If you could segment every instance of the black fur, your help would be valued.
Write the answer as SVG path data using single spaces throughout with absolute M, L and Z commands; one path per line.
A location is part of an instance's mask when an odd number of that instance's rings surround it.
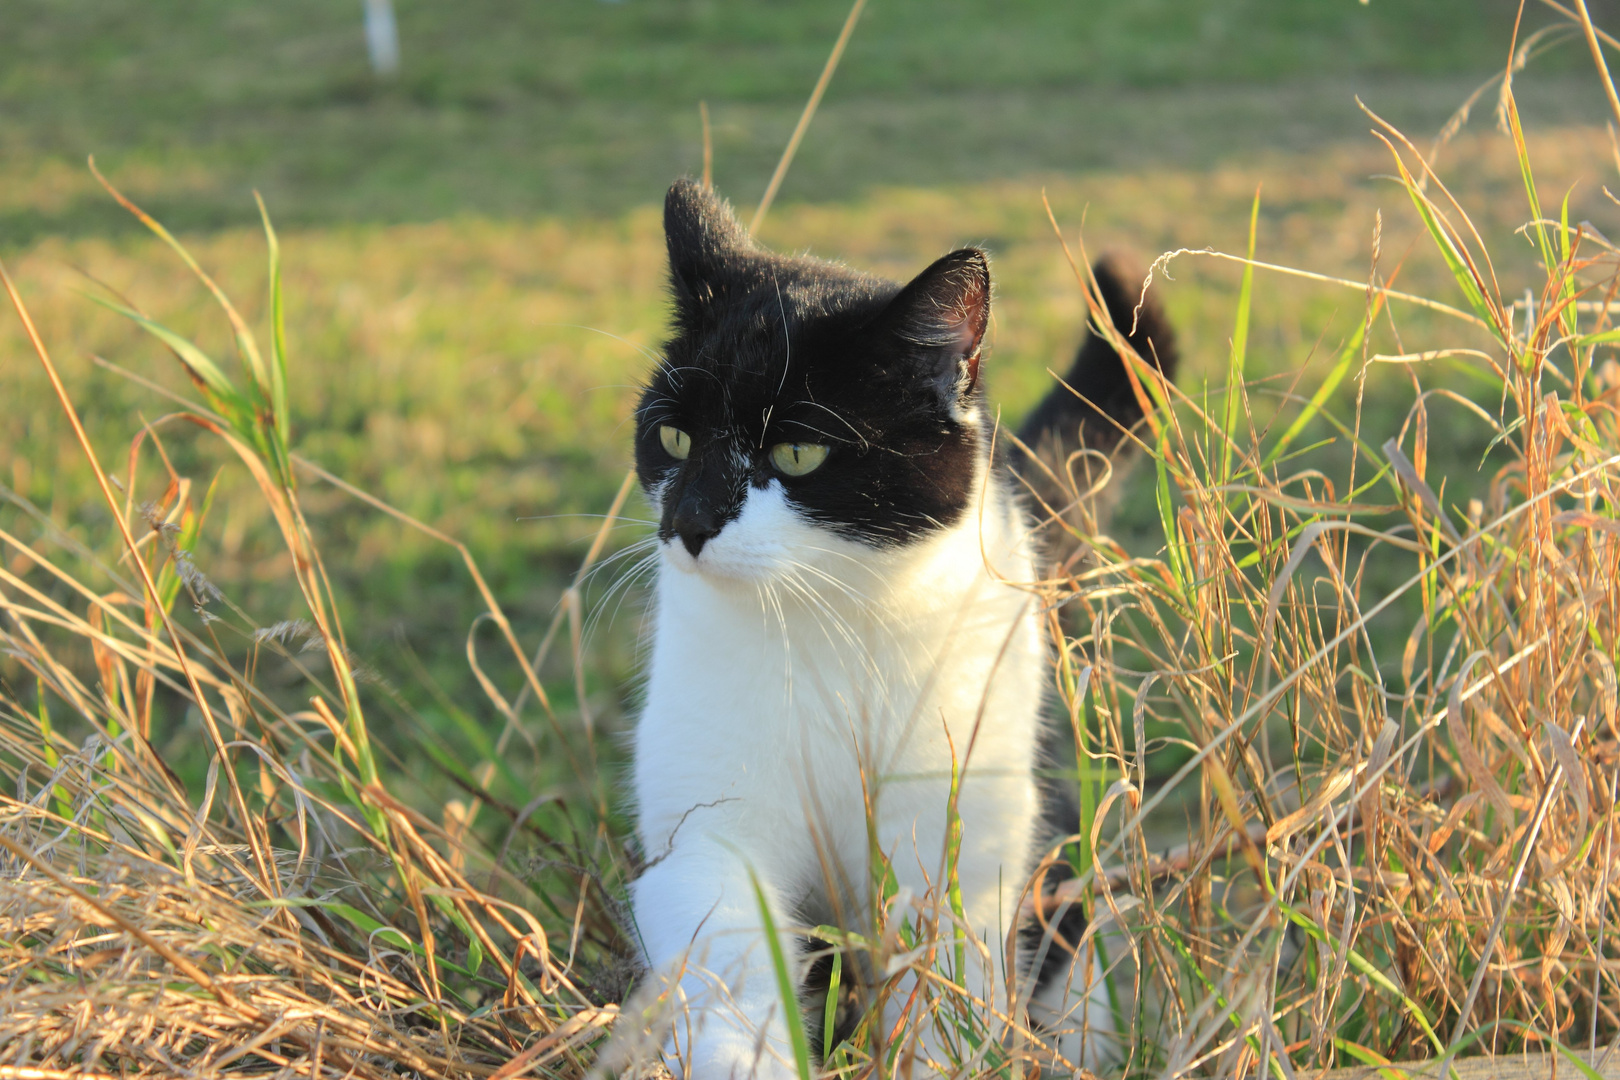
M 1050 478 L 1069 478 L 1071 456 L 1083 449 L 1123 457 L 1125 434 L 1142 419 L 1142 408 L 1118 352 L 1095 330 L 1086 335 L 1061 385 L 1052 388 L 1017 429 L 1018 439 L 1046 465 L 1019 469 L 1025 481 L 1048 506 L 1060 511 L 1079 493 Z M 1139 286 L 1145 276 L 1121 256 L 1103 256 L 1091 269 L 1098 293 L 1115 327 L 1139 356 L 1174 381 L 1179 357 L 1174 331 L 1152 292 L 1143 297 Z M 1058 860 L 1042 881 L 1042 911 L 1057 924 L 1047 951 L 1037 953 L 1048 930 L 1040 919 L 1020 930 L 1026 959 L 1038 966 L 1036 982 L 1039 989 L 1069 972 L 1076 946 L 1085 932 L 1085 913 L 1079 904 L 1053 905 L 1053 894 L 1075 874 L 1067 860 Z M 1075 833 L 1082 822 L 1072 783 L 1049 778 L 1040 785 L 1043 829 L 1050 845 Z M 1050 726 L 1043 739 L 1043 756 L 1051 767 L 1075 757 L 1062 730 Z M 1047 557 L 1062 557 L 1073 544 L 1067 533 L 1047 533 Z M 1015 467 L 1025 463 L 1008 455 Z
M 1083 449 L 1124 457 L 1126 433 L 1144 418 L 1121 356 L 1099 333 L 1089 331 L 1063 381 L 1046 395 L 1020 425 L 1016 435 L 1045 465 L 1027 468 L 1015 455 L 1008 457 L 1040 499 L 1056 511 L 1065 508 L 1079 493 L 1067 487 L 1070 458 Z M 1100 296 L 1115 327 L 1139 357 L 1174 380 L 1179 357 L 1174 331 L 1153 293 L 1142 296 L 1141 283 L 1145 276 L 1120 255 L 1107 255 L 1097 261 L 1091 270 Z M 1043 911 L 1058 924 L 1045 953 L 1037 953 L 1048 929 L 1038 920 L 1020 929 L 1026 960 L 1038 965 L 1036 985 L 1044 988 L 1052 979 L 1065 977 L 1087 922 L 1079 904 L 1053 905 L 1053 894 L 1075 875 L 1068 861 L 1060 858 L 1043 877 Z M 1080 811 L 1071 782 L 1048 778 L 1041 783 L 1041 823 L 1049 846 L 1076 832 L 1080 824 Z M 1048 766 L 1058 769 L 1074 759 L 1065 732 L 1053 725 L 1045 732 L 1043 755 Z M 1074 544 L 1071 536 L 1055 530 L 1047 532 L 1046 554 L 1058 562 Z
M 1142 411 L 1119 353 L 1100 335 L 1089 331 L 1063 381 L 1069 387 L 1055 386 L 1027 417 L 1016 433 L 1027 446 L 1053 454 L 1060 463 L 1081 447 L 1112 453 L 1124 437 L 1124 432 L 1142 419 Z M 1092 273 L 1114 326 L 1143 360 L 1157 367 L 1173 382 L 1178 364 L 1178 352 L 1174 332 L 1152 292 L 1141 300 L 1140 291 L 1143 274 L 1134 272 L 1120 256 L 1105 256 L 1094 265 Z
M 1054 896 L 1062 884 L 1075 878 L 1075 872 L 1067 857 L 1071 850 L 1067 847 L 1047 870 L 1041 882 L 1039 916 L 1020 928 L 1020 952 L 1026 974 L 1033 967 L 1036 974 L 1035 984 L 1038 991 L 1055 980 L 1068 977 L 1075 951 L 1087 926 L 1084 910 L 1079 903 L 1059 904 Z M 1077 833 L 1081 823 L 1080 807 L 1071 781 L 1047 778 L 1040 783 L 1041 825 L 1046 837 L 1045 848 L 1038 853 L 1043 856 L 1058 842 Z M 1048 930 L 1048 921 L 1057 923 L 1051 942 L 1040 952 Z M 1047 739 L 1047 752 L 1056 740 Z
M 955 523 L 967 506 L 988 432 L 977 374 L 980 341 L 988 319 L 990 281 L 986 255 L 970 248 L 947 255 L 902 287 L 829 262 L 771 254 L 755 246 L 721 200 L 690 181 L 680 181 L 667 194 L 665 216 L 674 303 L 674 333 L 637 409 L 636 460 L 640 479 L 649 494 L 662 497 L 661 538 L 679 536 L 694 555 L 738 513 L 748 488 L 779 479 L 789 500 L 808 516 L 849 538 L 879 547 L 901 543 Z M 806 477 L 783 477 L 770 465 L 770 447 L 783 441 L 829 445 L 827 462 Z M 690 456 L 680 463 L 662 448 L 659 428 L 667 423 L 691 435 Z

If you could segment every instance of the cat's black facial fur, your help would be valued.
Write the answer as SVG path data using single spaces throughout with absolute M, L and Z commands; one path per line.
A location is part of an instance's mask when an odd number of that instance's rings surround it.
M 988 433 L 978 376 L 980 344 L 988 320 L 990 281 L 985 254 L 969 248 L 943 257 L 904 288 L 824 261 L 771 254 L 755 246 L 724 203 L 691 181 L 680 181 L 667 194 L 665 217 L 675 309 L 673 333 L 637 409 L 636 461 L 641 484 L 662 505 L 661 538 L 679 538 L 693 555 L 740 512 L 749 489 L 779 481 L 789 502 L 807 517 L 848 538 L 881 547 L 903 543 L 959 521 L 979 481 Z M 770 449 L 777 443 L 816 443 L 831 448 L 825 462 L 805 476 L 787 477 L 771 466 Z M 667 424 L 691 436 L 689 455 L 681 462 L 664 449 L 659 432 Z

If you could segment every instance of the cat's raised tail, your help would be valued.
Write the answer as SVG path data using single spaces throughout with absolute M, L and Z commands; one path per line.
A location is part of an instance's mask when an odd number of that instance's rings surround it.
M 1071 366 L 1023 422 L 1015 434 L 1040 459 L 1038 464 L 1015 452 L 1008 460 L 1051 511 L 1060 512 L 1088 489 L 1087 476 L 1098 476 L 1100 461 L 1075 460 L 1076 452 L 1088 450 L 1111 456 L 1130 447 L 1126 435 L 1144 416 L 1121 354 L 1094 328 L 1090 328 Z M 1129 257 L 1107 253 L 1091 268 L 1099 295 L 1119 335 L 1144 362 L 1174 381 L 1178 360 L 1176 336 L 1152 288 L 1143 293 L 1145 274 Z

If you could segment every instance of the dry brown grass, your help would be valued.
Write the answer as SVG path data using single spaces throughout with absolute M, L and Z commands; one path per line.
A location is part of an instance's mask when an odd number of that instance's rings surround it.
M 470 857 L 465 841 L 477 804 L 435 822 L 392 794 L 379 773 L 358 685 L 321 558 L 311 541 L 286 440 L 285 355 L 279 320 L 272 318 L 271 349 L 263 353 L 222 292 L 215 295 L 235 330 L 246 379 L 231 380 L 189 342 L 165 338 L 209 405 L 164 419 L 197 425 L 223 441 L 254 480 L 283 537 L 308 619 L 256 630 L 197 569 L 190 555 L 209 503 L 169 466 L 156 426 L 146 426 L 131 444 L 124 477 L 105 472 L 8 276 L 4 280 L 124 544 L 112 566 L 43 519 L 50 556 L 5 533 L 13 569 L 1 570 L 7 658 L 33 681 L 31 701 L 9 685 L 0 696 L 0 763 L 14 790 L 0 805 L 6 871 L 0 889 L 5 990 L 0 991 L 0 1043 L 10 1064 L 116 1070 L 122 1075 L 291 1074 L 489 1076 L 518 1060 L 562 1072 L 615 1012 L 580 989 L 530 910 L 546 906 L 529 884 L 492 870 L 487 851 Z M 155 712 L 183 701 L 211 751 L 203 791 L 188 790 L 151 744 Z M 270 694 L 254 678 L 269 656 L 279 656 L 305 675 L 301 689 Z M 142 451 L 159 459 L 163 497 L 136 505 Z M 470 571 L 508 645 L 518 643 L 470 558 Z M 58 732 L 62 707 L 89 737 L 77 742 Z M 517 651 L 533 695 L 551 709 L 531 662 Z M 588 912 L 581 883 L 572 948 Z M 272 312 L 279 308 L 279 275 L 272 261 Z
M 1076 554 L 1044 586 L 1074 740 L 1083 828 L 1058 852 L 1078 873 L 1053 902 L 1081 903 L 1101 932 L 1082 945 L 1107 952 L 1131 1074 L 1285 1077 L 1339 1063 L 1548 1047 L 1592 1049 L 1620 1037 L 1620 862 L 1614 849 L 1620 769 L 1615 672 L 1620 635 L 1620 369 L 1610 357 L 1620 255 L 1598 231 L 1542 206 L 1508 89 L 1501 94 L 1531 254 L 1499 272 L 1468 214 L 1400 133 L 1379 127 L 1418 222 L 1451 276 L 1412 331 L 1407 284 L 1374 227 L 1366 280 L 1352 283 L 1364 316 L 1311 382 L 1255 381 L 1246 369 L 1248 326 L 1266 278 L 1249 266 L 1238 294 L 1225 393 L 1194 393 L 1142 380 L 1154 408 L 1138 435 L 1153 475 L 1162 548 L 1132 556 L 1088 517 L 1081 487 L 1067 525 Z M 431 817 L 389 774 L 304 508 L 304 484 L 330 478 L 288 445 L 284 348 L 273 292 L 267 350 L 219 292 L 244 368 L 235 378 L 167 338 L 204 402 L 140 430 L 120 468 L 104 468 L 81 429 L 78 460 L 104 498 L 97 508 L 35 514 L 37 540 L 0 533 L 7 683 L 0 685 L 0 1067 L 52 1075 L 582 1077 L 619 1012 L 628 948 L 613 899 L 636 862 L 612 826 L 590 726 L 565 730 L 527 651 L 463 548 L 476 589 L 551 733 L 544 744 L 598 799 L 537 840 L 547 866 L 526 875 L 474 825 L 482 813 L 523 831 L 540 805 L 506 806 L 488 787 L 512 739 L 527 738 L 518 701 L 482 680 L 506 726 L 490 757 L 466 770 L 467 797 Z M 917 1016 L 943 1016 L 965 1036 L 957 1075 L 1016 1075 L 1043 1056 L 1030 1031 L 955 994 L 948 974 L 963 962 L 944 896 L 893 904 L 881 933 L 838 943 L 885 972 L 892 957 L 936 970 L 903 1026 L 864 1024 L 833 1062 L 850 1077 L 903 1072 Z M 205 524 L 209 495 L 170 465 L 161 438 L 175 424 L 198 426 L 232 453 L 275 522 L 305 621 L 261 628 L 212 589 L 188 555 Z M 1429 446 L 1466 421 L 1494 437 L 1484 483 L 1431 475 Z M 1358 387 L 1381 365 L 1410 379 L 1409 410 L 1395 431 L 1368 428 Z M 182 726 L 207 747 L 207 773 L 187 785 L 153 748 L 153 729 Z M 578 577 L 544 641 L 571 642 L 573 673 L 584 681 Z M 77 417 L 44 345 L 29 329 L 65 416 Z M 1173 859 L 1159 853 L 1169 832 L 1187 840 Z M 616 502 L 581 572 L 600 557 Z M 1166 781 L 1149 764 L 1169 755 L 1180 763 Z
M 1124 916 L 1129 963 L 1115 956 L 1122 983 L 1142 972 L 1134 1050 L 1148 1071 L 1233 1076 L 1350 1061 L 1376 1062 L 1553 1045 L 1600 1049 L 1620 1034 L 1614 832 L 1619 772 L 1615 669 L 1620 630 L 1620 367 L 1605 357 L 1620 260 L 1595 228 L 1541 206 L 1509 86 L 1500 95 L 1500 117 L 1522 169 L 1521 203 L 1539 284 L 1518 300 L 1504 293 L 1481 235 L 1415 146 L 1374 117 L 1397 174 L 1464 298 L 1443 336 L 1378 355 L 1365 333 L 1419 299 L 1398 297 L 1375 229 L 1362 330 L 1343 342 L 1324 387 L 1244 386 L 1248 277 L 1235 321 L 1228 393 L 1196 399 L 1172 387 L 1144 388 L 1168 403 L 1139 434 L 1155 465 L 1165 548 L 1159 559 L 1133 559 L 1084 522 L 1072 532 L 1086 558 L 1065 584 L 1081 632 L 1068 637 L 1054 614 L 1079 752 L 1085 823 L 1072 856 L 1083 871 L 1108 863 L 1142 903 Z M 1411 406 L 1398 432 L 1368 431 L 1357 403 L 1335 424 L 1348 456 L 1293 455 L 1306 422 L 1340 378 L 1349 390 L 1376 364 L 1400 364 L 1411 378 Z M 1462 502 L 1427 470 L 1430 440 L 1450 437 L 1460 403 L 1493 433 L 1497 451 L 1483 497 Z M 1167 869 L 1143 828 L 1155 808 L 1180 795 L 1187 810 L 1188 854 Z M 1154 721 L 1191 754 L 1168 782 L 1152 785 L 1142 756 Z M 1474 405 L 1425 377 L 1449 359 L 1491 390 Z M 1111 912 L 1111 898 L 1081 880 L 1067 890 L 1098 917 Z M 1256 405 L 1260 394 L 1283 400 L 1281 410 Z

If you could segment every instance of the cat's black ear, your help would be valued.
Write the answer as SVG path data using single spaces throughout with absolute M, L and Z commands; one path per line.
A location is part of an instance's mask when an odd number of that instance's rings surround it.
M 672 282 L 678 300 L 702 302 L 710 298 L 724 279 L 736 256 L 753 250 L 752 238 L 735 217 L 728 203 L 695 181 L 685 177 L 672 185 L 666 196 L 664 219 Z
M 881 315 L 878 323 L 908 346 L 908 351 L 938 383 L 943 396 L 959 400 L 971 392 L 978 383 L 982 341 L 989 319 L 991 285 L 988 258 L 984 251 L 970 248 L 955 251 L 939 259 L 903 288 Z

